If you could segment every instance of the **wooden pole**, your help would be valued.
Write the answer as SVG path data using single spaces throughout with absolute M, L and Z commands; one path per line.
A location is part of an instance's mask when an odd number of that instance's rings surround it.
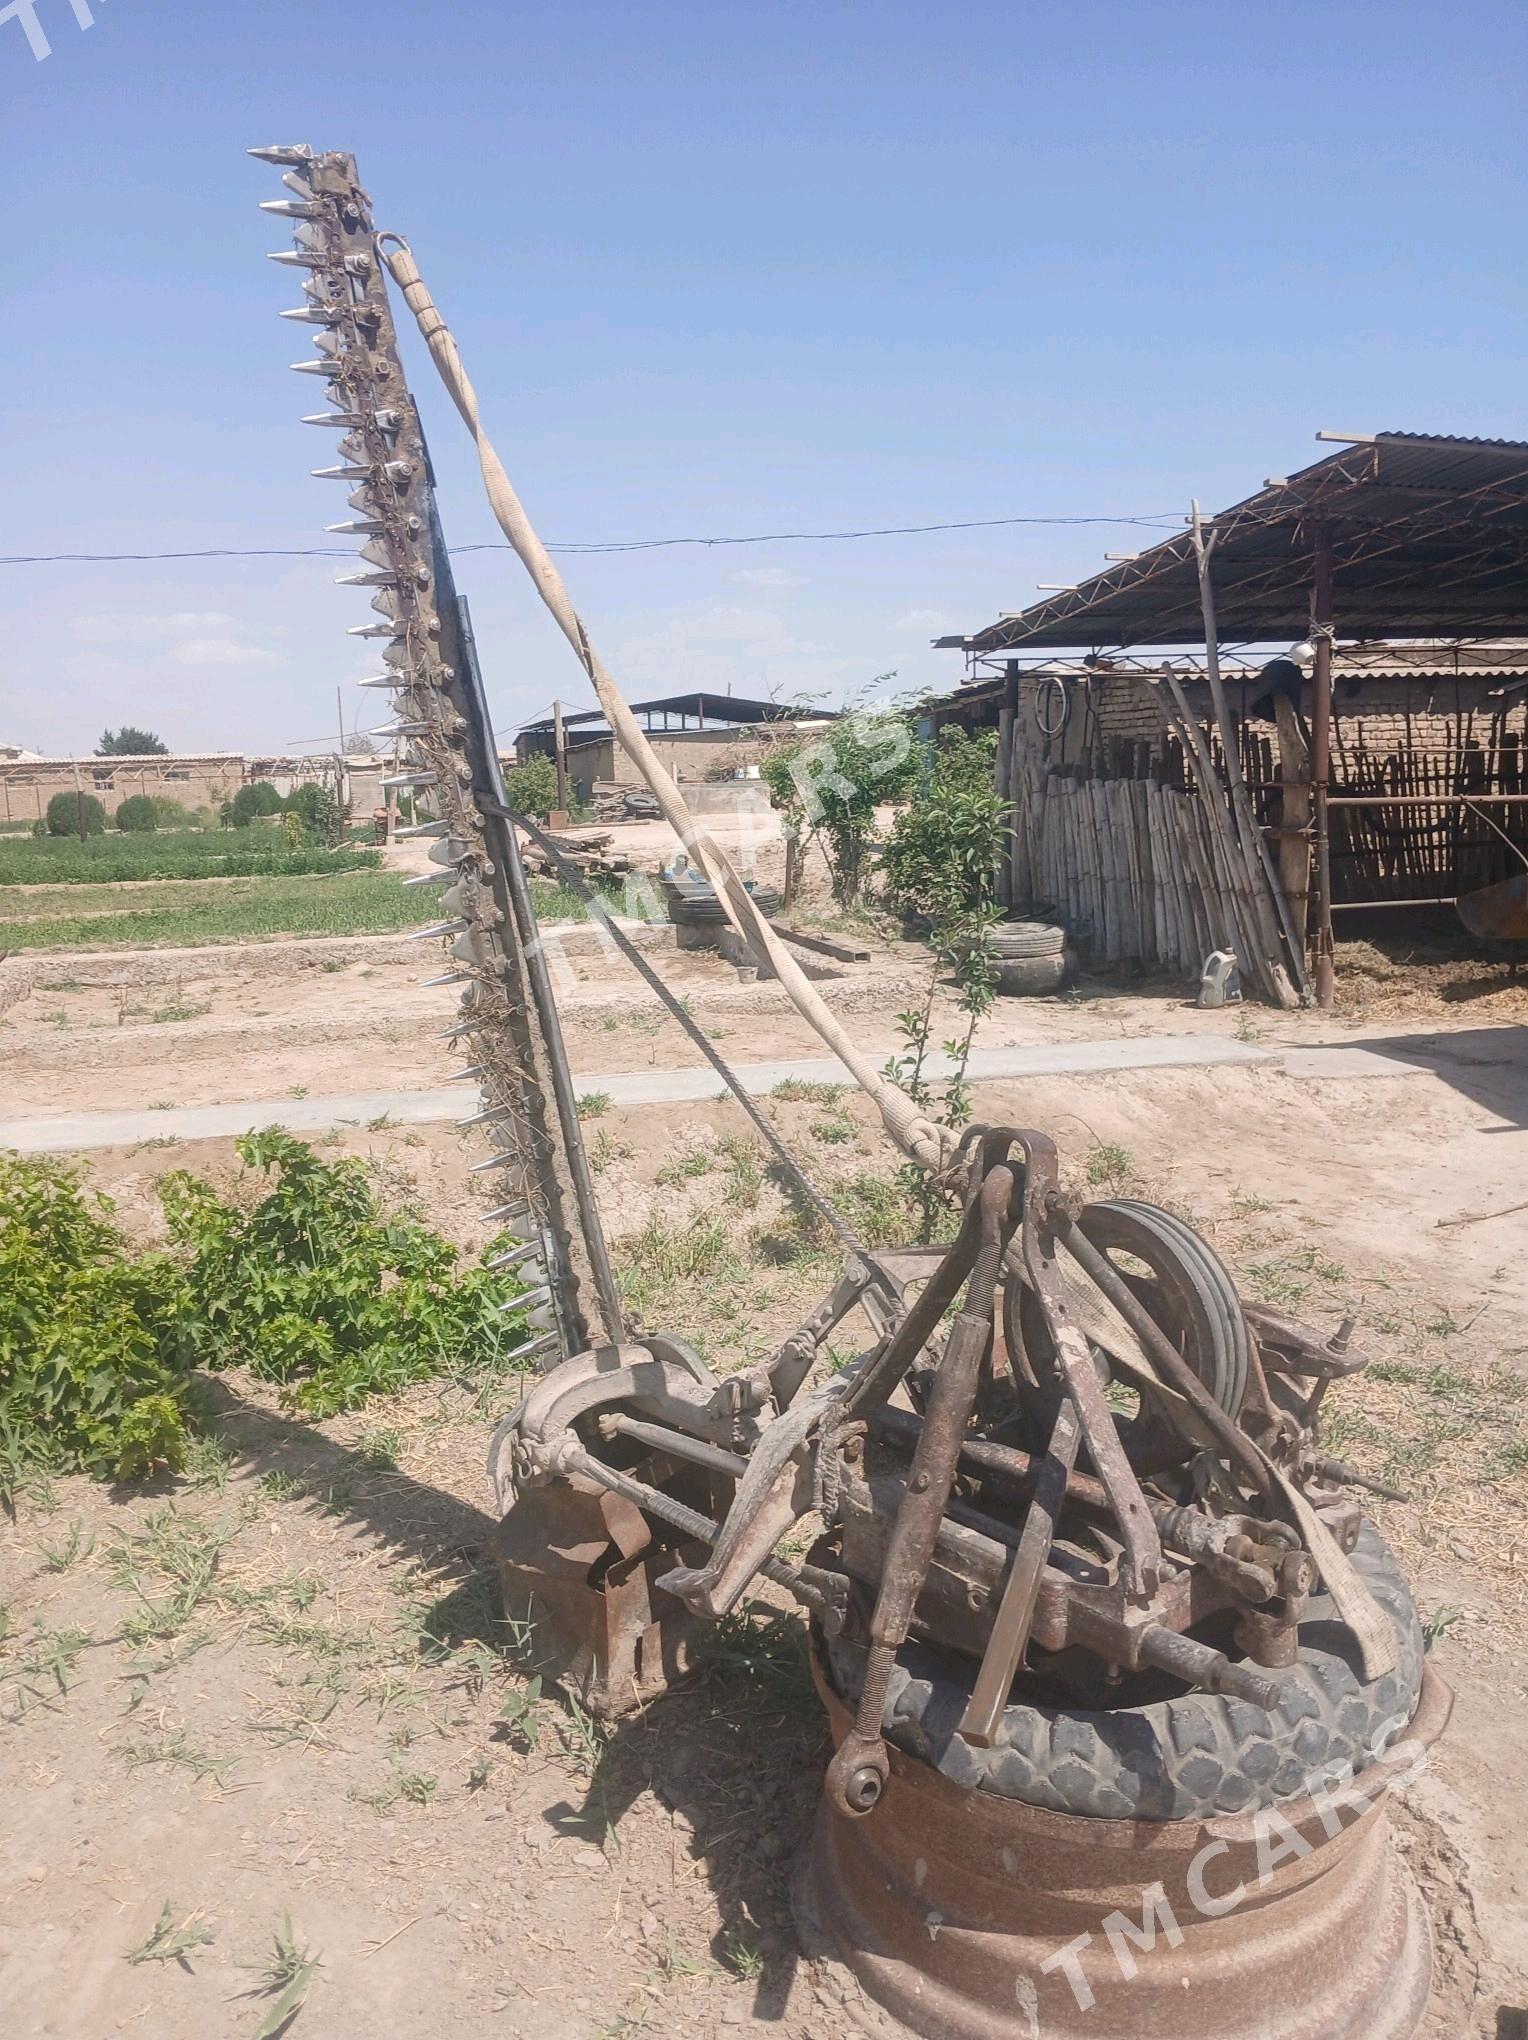
M 563 825 L 567 821 L 567 763 L 566 734 L 563 716 L 563 709 L 560 699 L 555 699 L 553 704 L 555 769 L 556 773 L 556 805 Z
M 1162 675 L 1176 705 L 1173 717 L 1180 740 L 1192 760 L 1201 810 L 1207 818 L 1221 886 L 1226 890 L 1225 912 L 1244 930 L 1238 953 L 1247 973 L 1281 1008 L 1296 1008 L 1300 1002 L 1282 962 L 1278 927 L 1256 864 L 1249 865 L 1227 807 L 1214 760 L 1194 718 L 1177 675 L 1168 667 Z
M 1310 827 L 1311 803 L 1309 751 L 1293 700 L 1279 692 L 1274 700 L 1280 763 L 1281 805 L 1281 830 L 1278 853 L 1281 883 L 1303 948 L 1307 930 L 1311 859 Z
M 1014 763 L 1017 739 L 1018 662 L 1010 660 L 1005 665 L 1003 695 L 999 713 L 997 754 L 995 764 L 995 790 L 1008 807 L 1010 828 L 1015 827 L 1017 818 L 1014 809 Z M 1000 858 L 996 883 L 997 904 L 1010 909 L 1014 903 L 1014 844 L 1010 841 L 1007 853 Z
M 1317 911 L 1314 945 L 1315 992 L 1318 1005 L 1327 1009 L 1334 1003 L 1334 956 L 1328 799 L 1330 778 L 1332 697 L 1331 670 L 1332 632 L 1332 562 L 1329 530 L 1321 524 L 1315 532 L 1312 600 L 1315 655 L 1312 689 L 1311 791 Z
M 1244 857 L 1254 886 L 1259 868 L 1273 902 L 1295 984 L 1302 993 L 1308 993 L 1302 946 L 1269 849 L 1253 814 L 1241 764 L 1236 727 L 1231 717 L 1220 670 L 1218 639 L 1210 558 L 1215 542 L 1214 533 L 1206 540 L 1197 499 L 1192 501 L 1192 535 L 1198 575 L 1206 652 L 1206 674 L 1225 760 L 1226 781 Z

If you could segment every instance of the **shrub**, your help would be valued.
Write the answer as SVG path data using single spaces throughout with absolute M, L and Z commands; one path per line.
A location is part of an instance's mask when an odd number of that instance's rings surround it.
M 903 914 L 924 914 L 936 922 L 986 906 L 993 897 L 998 862 L 1011 832 L 1007 804 L 997 793 L 992 780 L 997 738 L 995 730 L 972 735 L 956 728 L 943 731 L 926 779 L 894 824 L 882 861 L 886 899 Z
M 104 830 L 106 818 L 103 805 L 95 796 L 64 791 L 51 797 L 46 812 L 46 832 L 54 836 L 87 835 L 101 834 Z
M 210 1365 L 246 1364 L 258 1377 L 281 1384 L 283 1402 L 314 1417 L 355 1408 L 369 1395 L 487 1361 L 524 1338 L 524 1317 L 502 1308 L 524 1285 L 480 1267 L 461 1269 L 455 1246 L 414 1217 L 382 1209 L 368 1165 L 354 1157 L 327 1164 L 307 1144 L 271 1128 L 236 1141 L 241 1161 L 275 1180 L 266 1195 L 248 1209 L 222 1201 L 208 1183 L 178 1171 L 159 1186 L 173 1240 L 188 1256 L 186 1275 L 191 1330 Z
M 228 805 L 227 811 L 233 827 L 246 827 L 258 818 L 279 814 L 283 808 L 282 799 L 274 785 L 267 781 L 256 781 L 240 788 Z
M 856 709 L 844 715 L 821 736 L 777 748 L 765 761 L 761 771 L 773 805 L 781 812 L 790 831 L 816 830 L 824 841 L 832 868 L 834 897 L 841 906 L 853 905 L 859 897 L 867 848 L 877 807 L 904 801 L 916 777 L 919 763 L 907 718 L 899 713 Z
M 210 821 L 210 812 L 205 809 L 198 809 L 194 814 L 181 802 L 171 797 L 152 794 L 149 798 L 159 827 L 167 829 L 184 829 L 206 825 L 206 821 Z
M 118 830 L 127 833 L 149 833 L 158 829 L 160 819 L 154 802 L 151 797 L 138 795 L 129 797 L 120 804 L 116 812 L 115 823 Z
M 556 803 L 556 769 L 553 759 L 545 754 L 534 754 L 525 761 L 510 769 L 505 776 L 507 803 L 511 810 L 542 822 L 547 820 Z
M 79 1470 L 131 1479 L 182 1462 L 186 1439 L 185 1405 L 193 1368 L 242 1365 L 280 1386 L 284 1404 L 323 1417 L 429 1376 L 482 1366 L 524 1339 L 525 1315 L 507 1307 L 525 1288 L 516 1276 L 460 1265 L 456 1248 L 413 1215 L 384 1210 L 367 1165 L 355 1158 L 327 1164 L 302 1142 L 270 1129 L 236 1143 L 244 1164 L 274 1178 L 264 1197 L 234 1205 L 205 1181 L 177 1171 L 160 1183 L 173 1251 L 131 1255 L 111 1222 L 110 1200 L 83 1192 L 73 1171 L 51 1161 L 0 1155 L 0 1465 L 13 1479 L 16 1469 Z
M 110 1200 L 82 1192 L 73 1171 L 50 1160 L 0 1156 L 0 1447 L 9 1465 L 35 1463 L 127 1478 L 145 1475 L 157 1465 L 177 1466 L 185 1448 L 183 1405 L 192 1355 L 181 1276 L 167 1255 L 128 1256 L 110 1220 Z
M 313 841 L 333 847 L 343 839 L 348 820 L 348 812 L 341 805 L 332 790 L 320 784 L 309 782 L 296 788 L 285 805 L 286 814 L 297 816 Z

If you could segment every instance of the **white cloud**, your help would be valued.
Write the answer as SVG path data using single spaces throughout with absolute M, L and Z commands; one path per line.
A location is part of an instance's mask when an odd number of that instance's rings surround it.
M 778 567 L 761 567 L 737 570 L 726 577 L 732 585 L 761 590 L 785 590 L 798 589 L 809 585 L 809 577 Z
M 175 646 L 170 656 L 178 665 L 231 667 L 268 664 L 275 654 L 261 647 L 240 644 L 231 637 L 187 638 Z
M 236 627 L 236 619 L 221 612 L 177 612 L 166 615 L 148 613 L 102 612 L 75 617 L 71 624 L 71 635 L 79 643 L 156 649 L 190 634 L 221 631 Z
M 947 631 L 955 628 L 941 611 L 927 608 L 915 608 L 906 611 L 896 618 L 894 627 L 899 630 L 920 632 Z
M 689 605 L 614 638 L 611 664 L 628 694 L 637 698 L 696 690 L 723 693 L 730 689 L 748 698 L 792 699 L 801 694 L 834 697 L 861 675 L 859 667 L 812 640 L 795 634 L 789 623 L 768 609 L 723 603 Z

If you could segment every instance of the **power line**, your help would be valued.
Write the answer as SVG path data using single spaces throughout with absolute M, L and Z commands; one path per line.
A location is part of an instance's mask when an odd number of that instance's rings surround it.
M 784 531 L 737 535 L 687 536 L 596 542 L 561 542 L 548 545 L 551 552 L 588 555 L 615 554 L 684 547 L 717 548 L 788 542 L 848 541 L 882 537 L 1020 526 L 1129 526 L 1176 529 L 1183 521 L 1178 513 L 1152 513 L 1144 515 L 1014 516 L 832 531 Z M 0 566 L 63 563 L 118 563 L 241 558 L 354 558 L 349 548 L 215 548 L 111 553 L 69 552 L 28 555 L 0 555 Z M 513 550 L 503 542 L 483 542 L 447 548 L 454 555 Z

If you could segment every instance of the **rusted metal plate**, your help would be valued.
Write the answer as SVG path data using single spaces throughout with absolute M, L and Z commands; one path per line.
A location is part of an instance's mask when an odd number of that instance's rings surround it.
M 1355 1780 L 1348 1797 L 1307 1798 L 1268 1812 L 1197 1822 L 1116 1822 L 1070 1816 L 962 1789 L 893 1747 L 885 1796 L 870 1819 L 848 1821 L 823 1802 L 797 1892 L 804 1937 L 846 1963 L 871 1998 L 923 2040 L 1394 2040 L 1415 2034 L 1428 2001 L 1432 1956 L 1426 1914 L 1390 1840 L 1384 1791 L 1445 1724 L 1451 1697 L 1430 1672 L 1403 1762 L 1385 1759 Z M 849 1726 L 843 1706 L 819 1678 L 837 1736 Z

